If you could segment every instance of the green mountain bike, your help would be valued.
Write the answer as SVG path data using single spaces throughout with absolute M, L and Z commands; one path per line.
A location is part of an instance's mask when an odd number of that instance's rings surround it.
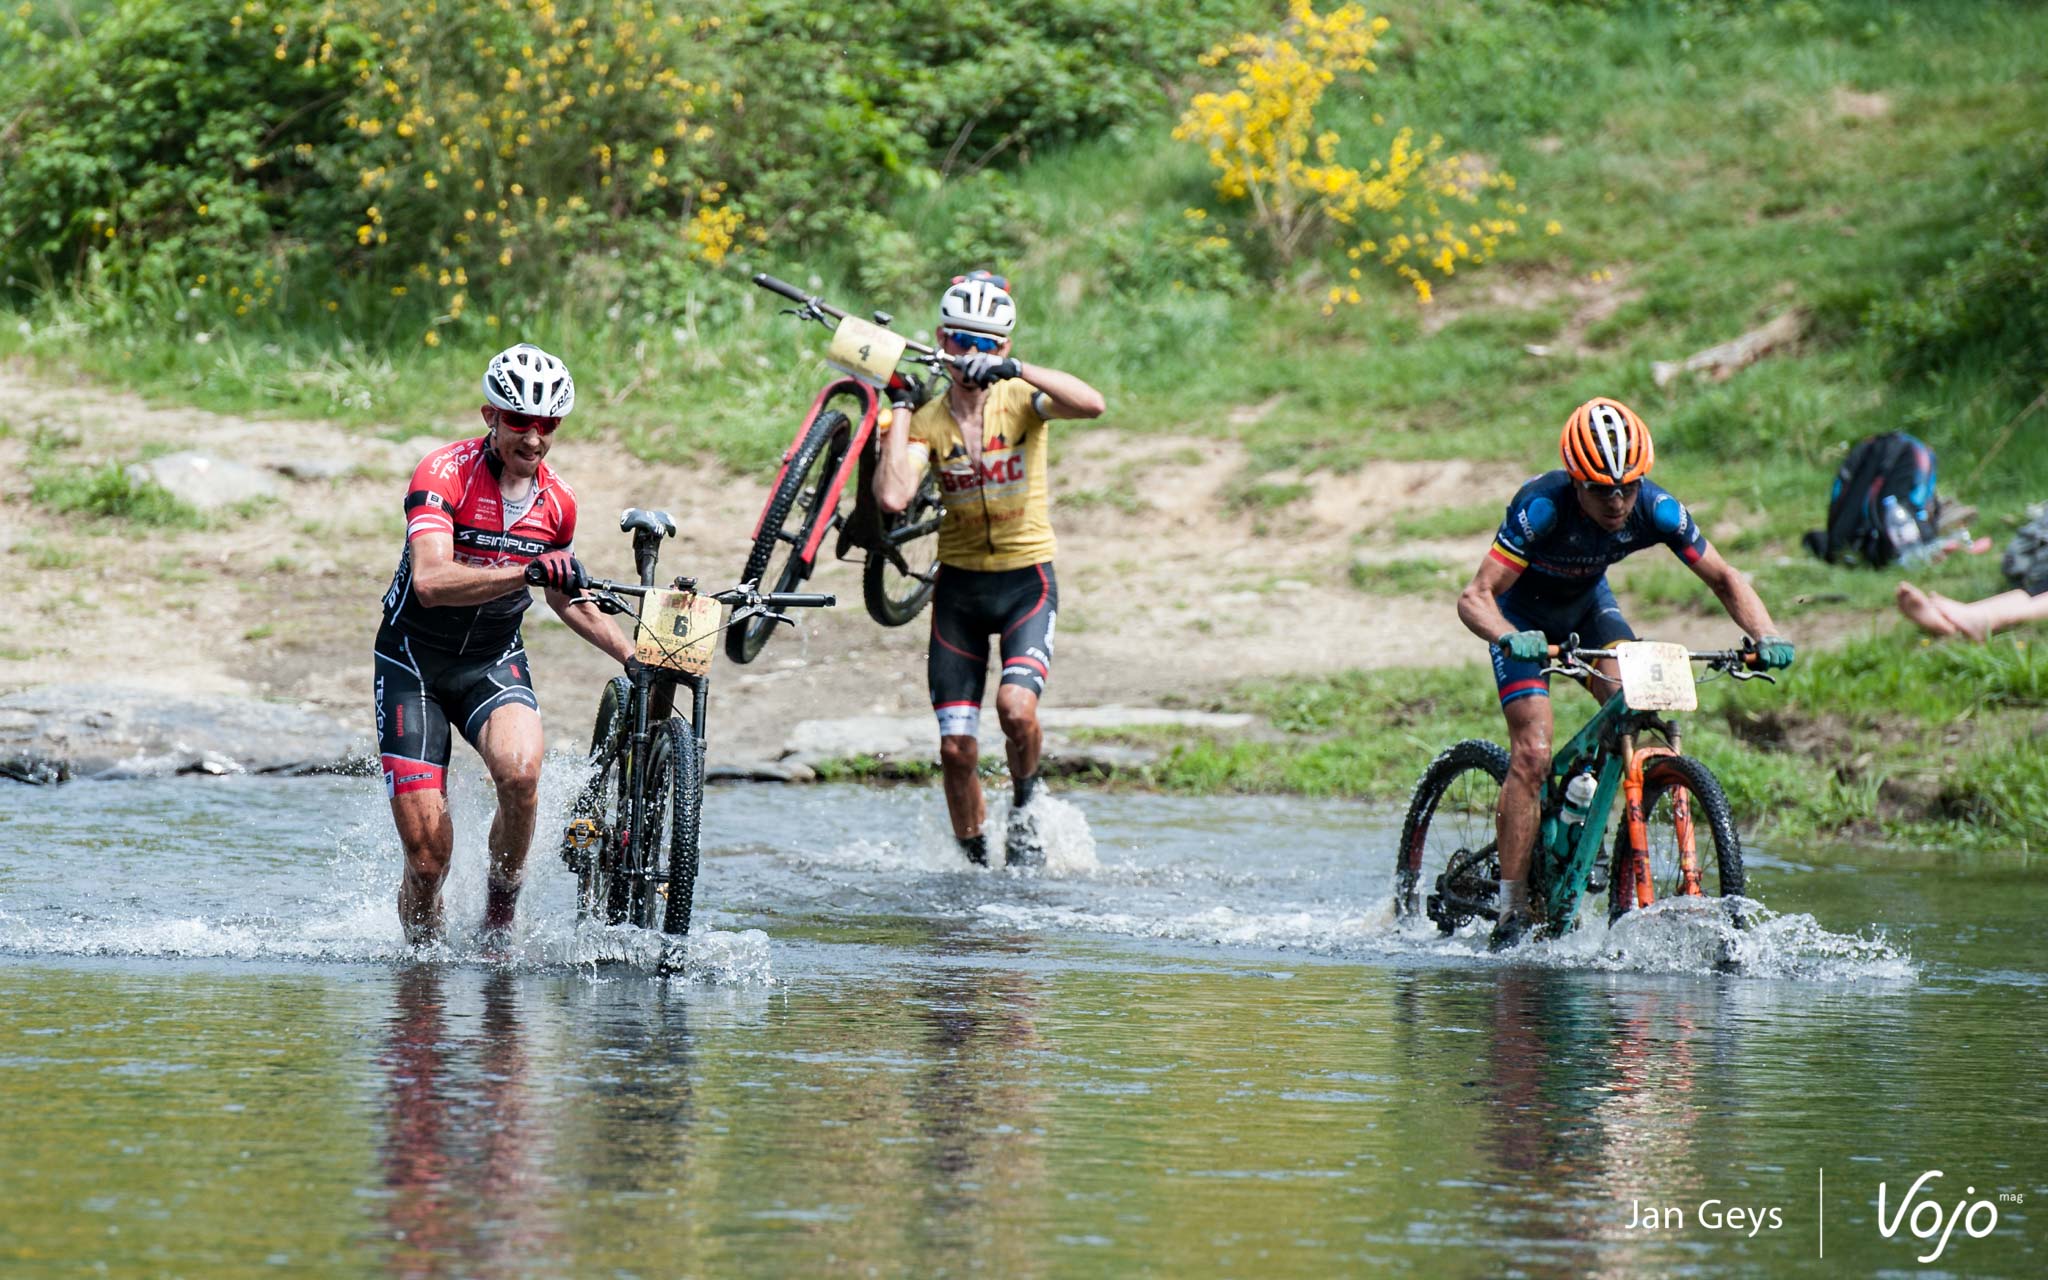
M 1738 928 L 1746 883 L 1740 842 L 1723 788 L 1703 762 L 1683 754 L 1680 727 L 1664 713 L 1697 709 L 1692 662 L 1737 680 L 1773 679 L 1761 670 L 1755 649 L 1692 652 L 1679 645 L 1627 641 L 1610 649 L 1580 649 L 1575 635 L 1551 651 L 1546 673 L 1590 679 L 1593 659 L 1614 659 L 1622 688 L 1555 754 L 1541 794 L 1541 821 L 1529 873 L 1531 904 L 1546 936 L 1560 936 L 1576 928 L 1584 898 L 1606 893 L 1610 922 L 1663 896 L 1718 897 Z M 1398 921 L 1426 918 L 1448 935 L 1475 918 L 1496 919 L 1500 871 L 1495 830 L 1499 791 L 1509 769 L 1509 752 L 1497 743 L 1473 738 L 1453 745 L 1432 761 L 1412 796 L 1395 859 L 1394 910 Z M 1602 866 L 1601 850 L 1617 799 L 1625 805 L 1610 856 Z M 1713 856 L 1703 862 L 1698 834 L 1705 829 Z

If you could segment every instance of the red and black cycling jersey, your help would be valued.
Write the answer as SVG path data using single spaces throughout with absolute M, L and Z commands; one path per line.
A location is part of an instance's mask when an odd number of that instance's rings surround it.
M 384 602 L 384 624 L 426 646 L 457 654 L 502 651 L 519 631 L 521 616 L 531 603 L 530 590 L 523 584 L 484 604 L 429 607 L 413 593 L 412 539 L 427 533 L 452 534 L 456 562 L 485 567 L 526 564 L 547 551 L 571 548 L 577 519 L 574 492 L 544 462 L 540 464 L 528 506 L 509 523 L 499 481 L 503 464 L 485 437 L 453 443 L 429 453 L 416 469 L 405 497 L 406 545 Z

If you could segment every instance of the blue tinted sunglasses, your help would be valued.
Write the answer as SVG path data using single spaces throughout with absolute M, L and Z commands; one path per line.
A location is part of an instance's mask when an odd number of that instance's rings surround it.
M 957 330 L 946 330 L 943 335 L 946 344 L 963 351 L 971 349 L 983 353 L 992 353 L 998 350 L 1002 344 L 1002 339 L 991 335 L 979 334 Z

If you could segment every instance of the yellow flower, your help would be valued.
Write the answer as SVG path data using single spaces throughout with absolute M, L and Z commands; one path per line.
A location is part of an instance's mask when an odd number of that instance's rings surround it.
M 440 338 L 437 330 L 428 329 L 423 336 L 424 344 L 430 347 L 438 347 L 440 344 Z

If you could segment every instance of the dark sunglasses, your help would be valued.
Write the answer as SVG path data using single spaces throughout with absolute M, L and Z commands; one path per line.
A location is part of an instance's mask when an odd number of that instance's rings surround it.
M 544 436 L 552 435 L 560 424 L 561 418 L 526 414 L 511 411 L 499 410 L 498 423 L 514 433 L 524 433 L 537 430 Z
M 1633 481 L 1620 485 L 1609 485 L 1579 480 L 1578 486 L 1581 491 L 1595 500 L 1608 501 L 1626 500 L 1634 497 L 1639 491 L 1641 481 Z
M 978 334 L 956 330 L 948 330 L 942 335 L 946 344 L 960 350 L 972 350 L 984 353 L 992 353 L 998 350 L 1002 344 L 1002 339 L 994 336 Z

